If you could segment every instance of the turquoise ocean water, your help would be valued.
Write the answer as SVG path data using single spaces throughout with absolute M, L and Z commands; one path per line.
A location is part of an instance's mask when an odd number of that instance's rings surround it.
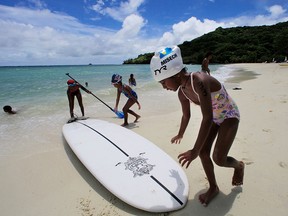
M 66 81 L 70 78 L 64 74 L 68 73 L 83 85 L 88 82 L 87 88 L 113 108 L 115 104 L 116 90 L 111 84 L 111 76 L 115 73 L 122 75 L 124 83 L 128 83 L 129 76 L 132 72 L 136 78 L 137 84 L 136 91 L 139 96 L 139 100 L 142 106 L 141 115 L 146 115 L 152 112 L 156 113 L 161 111 L 170 102 L 164 98 L 168 91 L 161 90 L 161 85 L 154 81 L 150 71 L 149 65 L 88 65 L 86 66 L 50 66 L 0 67 L 0 77 L 1 81 L 0 90 L 0 101 L 1 109 L 0 116 L 1 120 L 0 129 L 0 157 L 19 154 L 23 151 L 47 151 L 55 147 L 55 143 L 61 145 L 62 133 L 62 127 L 69 118 L 68 102 L 66 93 L 67 87 Z M 110 110 L 91 95 L 89 95 L 82 91 L 82 95 L 85 109 L 85 115 L 94 118 L 101 118 L 108 121 L 116 116 Z M 209 65 L 213 75 L 223 83 L 230 75 L 234 68 L 230 66 L 216 65 Z M 2 108 L 5 105 L 11 105 L 13 109 L 17 109 L 17 114 L 13 115 L 9 115 L 4 112 Z M 188 71 L 199 71 L 200 65 L 188 65 Z M 80 112 L 77 100 L 75 100 L 75 113 L 80 116 Z M 119 110 L 126 101 L 122 95 Z M 121 119 L 118 124 L 122 124 Z

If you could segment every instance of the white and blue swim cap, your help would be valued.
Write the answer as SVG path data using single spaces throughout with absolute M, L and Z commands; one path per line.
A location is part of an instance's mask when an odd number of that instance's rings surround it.
M 174 48 L 170 48 L 168 47 L 163 49 L 155 53 L 150 62 L 150 68 L 154 78 L 158 82 L 175 75 L 181 71 L 184 67 L 183 63 L 180 48 L 177 46 L 172 47 Z
M 121 76 L 118 74 L 113 74 L 112 77 L 111 82 L 112 84 L 116 84 L 122 81 L 122 76 Z

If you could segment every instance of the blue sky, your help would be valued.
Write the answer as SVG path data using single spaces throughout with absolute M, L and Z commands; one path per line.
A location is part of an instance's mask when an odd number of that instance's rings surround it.
M 155 51 L 160 47 L 180 44 L 198 37 L 206 33 L 213 31 L 220 26 L 226 28 L 240 26 L 248 26 L 271 25 L 281 22 L 288 21 L 288 0 L 282 0 L 164 0 L 56 0 L 0 0 L 0 66 L 25 65 L 55 65 L 86 64 L 90 63 L 97 64 L 120 64 L 128 58 L 134 58 L 141 54 Z

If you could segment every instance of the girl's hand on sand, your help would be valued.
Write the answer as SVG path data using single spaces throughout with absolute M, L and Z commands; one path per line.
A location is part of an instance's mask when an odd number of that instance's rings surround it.
M 188 168 L 190 164 L 198 155 L 195 151 L 191 150 L 189 150 L 183 153 L 178 156 L 179 162 L 183 168 L 183 165 L 184 167 L 187 162 L 186 168 Z
M 183 137 L 178 135 L 177 135 L 171 139 L 171 143 L 173 144 L 173 143 L 177 144 L 181 144 L 180 143 Z
M 138 103 L 138 104 L 138 108 L 140 111 L 141 107 L 140 103 Z

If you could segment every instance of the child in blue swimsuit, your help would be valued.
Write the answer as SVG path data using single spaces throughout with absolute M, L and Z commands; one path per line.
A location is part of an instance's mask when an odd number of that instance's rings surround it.
M 117 93 L 116 104 L 114 110 L 116 113 L 118 110 L 118 106 L 120 98 L 121 93 L 123 93 L 128 99 L 122 110 L 124 114 L 124 124 L 123 122 L 122 126 L 127 126 L 128 124 L 128 113 L 136 117 L 135 121 L 136 123 L 141 116 L 137 114 L 129 108 L 134 104 L 137 103 L 139 111 L 141 108 L 141 106 L 139 102 L 138 101 L 138 97 L 135 91 L 133 90 L 127 85 L 123 83 L 122 82 L 122 76 L 118 75 L 119 74 L 114 74 L 111 81 L 112 85 L 114 85 L 115 88 L 117 88 Z

